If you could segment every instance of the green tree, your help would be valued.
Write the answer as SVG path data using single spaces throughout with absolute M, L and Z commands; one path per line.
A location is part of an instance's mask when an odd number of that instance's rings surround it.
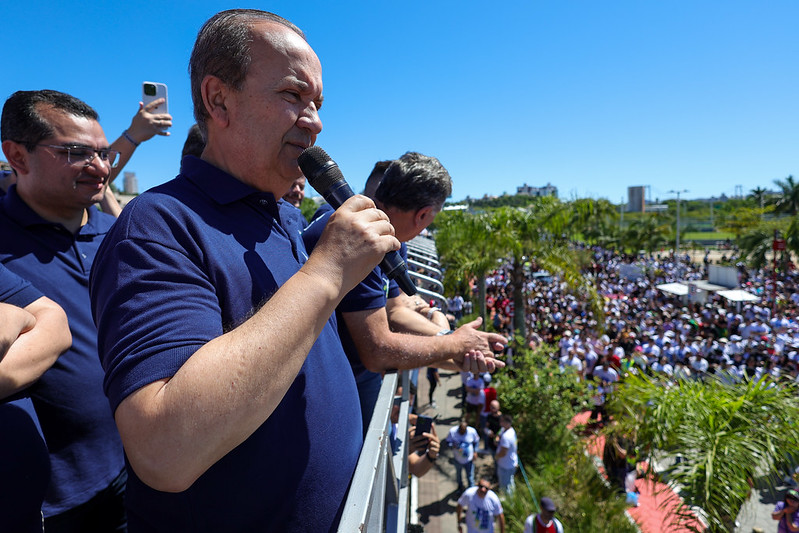
M 460 289 L 468 285 L 468 280 L 475 277 L 478 288 L 478 303 L 479 313 L 485 325 L 486 317 L 486 293 L 485 280 L 487 273 L 497 267 L 498 261 L 504 254 L 504 250 L 499 248 L 494 238 L 489 216 L 485 214 L 471 214 L 461 211 L 441 213 L 437 219 L 435 239 L 440 261 L 445 270 L 444 283 L 447 290 Z
M 734 209 L 723 216 L 719 223 L 719 228 L 723 231 L 733 233 L 737 239 L 741 237 L 746 232 L 750 231 L 760 225 L 764 214 L 773 210 L 773 207 L 766 207 L 762 209 L 757 207 L 742 206 Z
M 573 416 L 584 408 L 585 387 L 577 378 L 572 368 L 562 373 L 552 357 L 552 347 L 545 346 L 533 352 L 518 342 L 514 349 L 514 368 L 507 368 L 498 374 L 498 394 L 503 412 L 514 415 L 513 425 L 517 432 L 520 465 L 524 470 L 523 483 L 517 478 L 517 490 L 503 500 L 508 531 L 522 531 L 525 517 L 537 510 L 535 504 L 544 495 L 555 500 L 559 507 L 558 513 L 567 531 L 634 533 L 636 529 L 625 516 L 626 501 L 603 484 L 591 459 L 584 452 L 583 444 L 569 428 Z
M 783 213 L 795 216 L 799 211 L 799 182 L 795 181 L 791 174 L 786 179 L 773 181 L 780 189 L 779 193 L 773 200 L 776 213 Z
M 766 189 L 761 187 L 757 187 L 751 190 L 748 196 L 755 204 L 755 208 L 756 207 L 764 208 L 768 201 L 769 197 L 769 191 Z
M 673 462 L 658 474 L 680 489 L 679 511 L 672 518 L 677 523 L 684 523 L 691 515 L 690 507 L 702 508 L 709 533 L 733 531 L 735 518 L 748 497 L 754 478 L 764 472 L 776 477 L 780 467 L 799 454 L 799 426 L 795 422 L 799 401 L 796 384 L 787 381 L 777 386 L 767 379 L 730 384 L 713 378 L 705 381 L 681 380 L 669 387 L 662 382 L 643 376 L 628 375 L 608 407 L 619 422 L 618 430 L 636 436 L 640 458 L 647 458 L 651 469 L 655 459 L 664 464 L 664 455 L 682 460 Z
M 769 256 L 772 252 L 775 230 L 784 235 L 786 231 L 790 231 L 790 236 L 786 244 L 795 247 L 799 242 L 793 232 L 796 228 L 794 224 L 789 227 L 789 221 L 784 219 L 776 219 L 762 222 L 749 230 L 738 238 L 738 244 L 741 250 L 741 254 L 749 266 L 757 269 L 769 266 Z M 780 262 L 784 263 L 788 258 L 787 249 L 781 255 Z

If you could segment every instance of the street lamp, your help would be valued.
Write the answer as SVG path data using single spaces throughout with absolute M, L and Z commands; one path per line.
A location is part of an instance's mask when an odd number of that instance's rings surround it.
M 680 198 L 680 194 L 690 192 L 684 189 L 682 190 L 669 190 L 668 193 L 677 195 L 677 207 L 676 230 L 676 244 L 675 251 L 676 263 L 675 263 L 677 275 L 680 276 L 679 260 L 680 262 Z

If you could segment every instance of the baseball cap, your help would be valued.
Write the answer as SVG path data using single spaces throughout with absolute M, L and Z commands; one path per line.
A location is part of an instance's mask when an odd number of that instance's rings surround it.
M 542 497 L 540 501 L 542 511 L 554 512 L 556 511 L 556 507 L 554 503 L 550 498 L 546 497 Z M 792 491 L 795 492 L 797 491 Z

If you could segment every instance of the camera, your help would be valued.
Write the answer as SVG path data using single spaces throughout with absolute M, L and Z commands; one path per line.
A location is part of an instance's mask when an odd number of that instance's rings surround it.
M 145 95 L 150 96 L 155 96 L 157 92 L 156 86 L 154 84 L 150 83 L 144 83 L 143 86 L 143 91 Z

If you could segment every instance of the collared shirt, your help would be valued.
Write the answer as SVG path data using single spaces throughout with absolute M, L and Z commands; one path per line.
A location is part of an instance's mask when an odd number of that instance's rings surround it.
M 9 531 L 42 531 L 41 506 L 50 477 L 50 467 L 48 453 L 31 400 L 24 391 L 9 398 L 0 398 L 0 481 L 0 512 L 3 529 Z M 0 302 L 25 307 L 40 298 L 42 294 L 29 283 L 0 265 Z
M 124 463 L 121 443 L 112 414 L 102 390 L 103 371 L 97 358 L 97 333 L 91 314 L 88 290 L 88 277 L 98 248 L 115 219 L 93 207 L 89 208 L 87 223 L 74 234 L 61 225 L 43 219 L 23 201 L 13 185 L 0 201 L 0 261 L 10 270 L 30 282 L 45 295 L 60 305 L 66 312 L 73 341 L 71 348 L 29 389 L 50 453 L 52 472 L 51 482 L 43 508 L 45 516 L 59 514 L 85 502 L 110 485 L 123 469 Z
M 174 375 L 196 350 L 245 321 L 302 266 L 308 256 L 299 234 L 301 213 L 282 200 L 256 190 L 198 158 L 186 156 L 178 177 L 137 197 L 125 209 L 99 253 L 100 261 L 91 276 L 93 309 L 98 322 L 100 354 L 106 373 L 105 387 L 113 408 L 139 387 Z M 336 332 L 335 318 L 331 317 L 310 351 L 296 379 L 274 412 L 253 434 L 204 473 L 186 492 L 172 494 L 151 490 L 129 470 L 127 501 L 130 530 L 211 532 L 220 531 L 327 531 L 334 528 L 362 445 L 361 417 L 355 382 Z

